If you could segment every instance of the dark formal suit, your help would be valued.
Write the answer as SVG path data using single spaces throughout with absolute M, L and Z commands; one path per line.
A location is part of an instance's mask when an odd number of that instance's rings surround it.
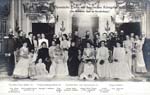
M 17 46 L 19 50 L 22 46 L 25 41 L 26 43 L 26 38 L 21 36 L 17 39 Z
M 80 48 L 81 42 L 81 38 L 75 35 L 72 37 L 72 41 L 76 42 L 75 43 L 75 47 Z
M 100 43 L 99 39 L 94 38 L 93 46 L 96 48 L 99 47 Z
M 10 77 L 13 73 L 15 65 L 15 59 L 14 52 L 16 49 L 16 41 L 11 34 L 10 36 L 9 34 L 9 39 L 8 37 L 7 42 L 5 50 L 7 50 L 4 52 L 8 54 L 8 74 Z
M 119 37 L 119 38 L 122 43 L 125 39 L 125 35 L 124 34 L 120 34 Z
M 29 50 L 30 53 L 32 49 L 33 51 L 34 49 L 34 45 L 32 37 L 30 40 L 30 38 L 26 38 L 26 40 Z

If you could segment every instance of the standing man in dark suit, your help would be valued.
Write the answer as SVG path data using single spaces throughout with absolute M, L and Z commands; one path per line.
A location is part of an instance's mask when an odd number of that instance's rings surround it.
M 28 45 L 29 51 L 30 53 L 33 49 L 34 50 L 33 35 L 32 32 L 29 32 L 28 34 L 28 38 L 26 38 L 26 41 Z
M 121 42 L 123 42 L 125 39 L 125 35 L 123 30 L 121 30 L 118 36 L 119 36 Z
M 19 37 L 17 39 L 17 47 L 19 50 L 22 46 L 25 41 L 26 43 L 26 33 L 21 30 L 20 29 Z
M 5 50 L 6 48 L 5 55 L 6 56 L 8 57 L 8 74 L 10 77 L 13 73 L 15 65 L 15 57 L 14 53 L 16 49 L 16 42 L 14 38 L 12 29 L 10 29 L 9 32 L 7 40 L 6 46 Z
M 81 43 L 81 39 L 78 34 L 78 31 L 75 31 L 72 36 L 72 41 L 76 42 L 75 43 L 75 47 L 80 48 Z
M 89 31 L 86 31 L 86 33 L 83 39 L 82 40 L 82 44 L 81 42 L 82 46 L 82 50 L 84 48 L 86 48 L 87 43 L 91 43 L 89 44 L 94 45 L 92 39 L 91 41 Z

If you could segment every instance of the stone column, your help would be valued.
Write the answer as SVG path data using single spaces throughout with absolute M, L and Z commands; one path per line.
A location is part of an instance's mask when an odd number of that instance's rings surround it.
M 18 23 L 20 28 L 22 28 L 22 18 L 21 20 L 22 16 L 22 0 L 18 0 L 18 5 L 19 3 L 18 8 L 19 8 L 18 11 L 19 11 L 18 14 Z
M 27 30 L 26 29 L 26 34 L 27 36 L 29 32 L 32 32 L 32 22 L 29 17 L 26 17 L 27 22 L 26 20 L 26 22 L 27 26 L 26 24 Z
M 26 16 L 26 12 L 25 14 L 23 9 L 22 7 L 22 14 L 21 18 L 22 22 L 21 21 L 22 25 L 22 29 L 24 33 L 25 31 L 26 35 L 28 33 L 29 23 L 28 25 L 29 20 L 27 14 Z M 22 0 L 22 4 L 28 2 L 28 0 Z
M 146 29 L 147 27 L 146 18 L 147 20 L 147 13 L 145 12 L 142 17 L 141 20 L 141 30 L 142 34 L 146 34 L 147 35 Z
M 10 28 L 12 28 L 12 29 L 15 33 L 15 20 L 14 16 L 15 18 L 14 9 L 14 0 L 11 1 L 10 14 L 10 21 L 9 25 L 10 23 Z
M 147 38 L 150 38 L 150 4 L 148 4 L 146 14 L 146 23 L 145 21 L 146 25 L 146 34 Z

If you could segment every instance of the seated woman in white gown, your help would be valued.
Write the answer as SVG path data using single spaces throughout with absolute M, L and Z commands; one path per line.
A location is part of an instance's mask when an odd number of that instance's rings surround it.
M 95 54 L 95 51 L 91 44 L 89 43 L 87 43 L 87 47 L 85 48 L 84 49 L 82 58 L 85 59 L 95 59 L 94 52 Z
M 110 78 L 110 65 L 108 60 L 109 56 L 109 52 L 107 47 L 105 47 L 105 41 L 101 41 L 101 47 L 97 49 L 97 55 L 96 56 L 97 62 L 96 67 L 97 65 L 97 72 L 100 78 Z
M 90 43 L 85 44 L 87 45 L 86 48 L 85 47 L 83 51 L 82 60 L 85 61 L 86 59 L 90 59 L 95 60 L 95 56 L 94 53 L 95 55 L 95 50 L 94 49 L 91 45 Z M 80 75 L 83 71 L 83 65 L 85 65 L 81 62 L 79 66 L 79 69 L 78 74 Z M 95 67 L 95 64 L 94 65 Z
M 125 50 L 122 46 L 121 48 L 121 45 L 118 41 L 116 44 L 117 48 L 116 46 L 114 49 L 113 57 L 114 61 L 111 66 L 111 75 L 110 73 L 111 77 L 111 78 L 126 79 L 130 79 L 134 77 L 132 73 L 131 72 L 130 68 L 129 67 L 127 62 L 126 64 L 125 55 Z
M 52 62 L 49 73 L 49 77 L 52 77 L 50 78 L 55 77 L 64 77 L 68 75 L 68 71 L 67 62 L 65 56 L 64 57 L 63 52 L 61 48 L 60 47 L 60 43 L 57 43 L 55 50 L 54 48 L 54 52 L 53 55 L 54 53 L 53 57 L 54 56 L 52 60 Z
M 136 60 L 135 58 L 136 62 L 135 67 L 135 72 L 142 73 L 146 73 L 147 71 L 144 59 L 143 55 L 143 51 L 142 50 L 145 39 L 144 37 L 142 40 L 140 40 L 138 35 L 135 36 L 136 41 L 135 42 L 136 52 L 135 56 L 136 54 Z
M 81 73 L 80 78 L 80 79 L 91 80 L 99 79 L 98 75 L 94 72 L 95 68 L 95 66 L 93 65 L 91 60 L 87 60 L 84 64 L 83 62 L 83 73 Z
M 19 54 L 19 60 L 15 67 L 13 74 L 14 77 L 17 78 L 28 78 L 29 76 L 29 72 L 28 72 L 30 60 L 29 57 L 29 51 L 27 47 L 27 43 L 25 43 L 27 42 L 23 43 L 23 45 L 20 49 Z

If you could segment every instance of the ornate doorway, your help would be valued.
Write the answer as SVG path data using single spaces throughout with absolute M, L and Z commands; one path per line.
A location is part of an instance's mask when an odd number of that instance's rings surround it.
M 46 37 L 49 41 L 49 45 L 51 45 L 51 42 L 53 38 L 53 36 L 55 33 L 55 24 L 53 23 L 32 23 L 32 31 L 34 35 L 35 35 L 39 34 L 44 33 Z
M 81 17 L 75 16 L 76 17 L 72 17 L 72 23 L 73 21 L 72 26 L 72 30 L 73 32 L 78 31 L 79 33 L 79 35 L 82 39 L 85 35 L 87 30 L 89 33 L 90 31 L 90 39 L 93 39 L 93 34 L 98 31 L 99 25 L 99 17 L 97 16 L 92 16 L 84 17 L 86 16 Z
M 4 53 L 5 49 L 4 45 L 5 47 L 5 43 L 4 36 L 8 35 L 7 34 L 7 28 L 8 24 L 7 26 L 8 17 L 10 12 L 10 6 L 11 0 L 0 0 L 0 55 L 1 57 Z

